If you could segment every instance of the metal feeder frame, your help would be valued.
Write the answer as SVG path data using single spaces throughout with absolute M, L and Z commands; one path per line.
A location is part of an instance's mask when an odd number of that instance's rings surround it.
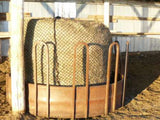
M 41 116 L 51 118 L 73 118 L 71 119 L 80 118 L 85 118 L 98 116 L 103 115 L 107 116 L 109 112 L 113 112 L 118 108 L 124 105 L 125 91 L 127 71 L 128 54 L 129 48 L 129 43 L 127 40 L 126 47 L 126 52 L 125 65 L 124 74 L 122 74 L 122 78 L 119 82 L 118 79 L 118 71 L 119 61 L 120 49 L 119 44 L 118 42 L 114 42 L 109 46 L 108 59 L 107 71 L 106 78 L 106 83 L 107 84 L 90 86 L 89 83 L 89 47 L 87 43 L 83 42 L 79 42 L 79 43 L 75 45 L 74 50 L 73 74 L 73 85 L 70 87 L 58 86 L 54 86 L 49 84 L 49 49 L 46 42 L 36 42 L 34 45 L 34 56 L 35 54 L 34 63 L 34 79 L 35 83 L 29 83 L 27 84 L 28 90 L 27 92 L 28 96 L 27 101 L 28 99 L 28 104 L 27 104 L 30 113 L 36 116 Z M 80 44 L 86 47 L 87 54 L 86 63 L 86 80 L 85 86 L 77 86 L 75 85 L 76 77 L 76 52 L 77 48 Z M 37 47 L 39 44 L 43 44 L 46 48 L 47 69 L 47 83 L 46 85 L 38 84 L 37 81 L 37 67 L 36 63 L 37 61 Z M 113 46 L 116 46 L 116 51 L 115 70 L 114 83 L 110 84 L 111 59 L 112 57 Z M 11 104 L 11 82 L 8 75 L 6 82 L 7 88 L 7 99 Z

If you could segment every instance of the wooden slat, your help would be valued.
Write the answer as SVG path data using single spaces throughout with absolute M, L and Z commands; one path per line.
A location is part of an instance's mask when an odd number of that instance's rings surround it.
M 87 21 L 93 22 L 94 21 L 103 22 L 103 19 L 98 19 L 86 18 L 76 18 L 76 20 Z
M 76 18 L 76 20 L 87 21 L 93 22 L 94 21 L 102 22 L 103 24 L 104 20 L 105 19 L 98 19 L 94 18 L 96 19 L 90 18 Z M 118 21 L 116 20 L 110 20 L 110 22 L 116 23 Z
M 10 21 L 10 13 L 0 13 L 0 21 Z M 31 13 L 24 13 L 24 17 L 31 17 Z
M 110 22 L 111 22 L 115 21 L 113 22 L 120 20 L 137 20 L 150 21 L 160 21 L 160 18 L 152 17 L 141 17 L 127 16 L 110 16 Z M 89 15 L 88 17 L 89 19 L 93 19 L 97 20 L 95 19 L 101 20 L 102 19 L 103 21 L 104 17 L 105 16 L 99 15 Z
M 104 16 L 102 15 L 89 15 L 87 19 L 92 20 L 103 22 L 104 20 Z M 117 21 L 117 19 L 112 19 L 112 16 L 110 16 L 110 22 L 116 23 Z
M 150 21 L 160 21 L 160 18 L 152 17 L 140 17 L 126 16 L 113 16 L 111 17 L 110 15 L 111 19 L 112 19 L 116 20 L 114 19 L 119 20 L 137 20 Z
M 113 34 L 111 35 L 115 35 L 119 36 L 117 35 L 122 36 L 131 36 L 144 35 L 160 35 L 160 32 L 158 33 L 159 32 L 155 33 L 135 33 L 137 32 L 133 33 L 129 32 L 130 33 L 126 32 L 123 33 L 122 31 L 122 33 L 114 32 L 110 32 Z
M 10 20 L 10 16 L 9 13 L 0 13 L 0 21 L 9 21 Z
M 160 35 L 160 33 L 156 32 L 158 33 L 139 33 L 133 32 L 135 33 L 127 32 L 122 33 L 124 32 L 120 33 L 116 32 L 111 32 L 112 35 L 127 36 L 131 36 L 144 35 Z M 10 37 L 10 33 L 8 32 L 0 32 L 0 39 L 9 39 Z
M 24 13 L 24 17 L 31 17 L 31 13 Z
M 160 21 L 160 18 L 152 17 L 140 17 L 126 16 L 110 16 L 110 22 L 114 22 L 114 23 L 118 21 L 119 20 L 138 20 L 153 21 Z M 85 20 L 92 21 L 96 21 L 103 22 L 104 20 L 104 16 L 100 15 L 89 15 L 88 18 L 79 18 L 77 19 L 82 20 L 87 21 Z M 10 19 L 10 14 L 8 13 L 0 13 L 0 21 L 9 21 Z M 31 17 L 31 13 L 24 13 L 24 17 Z
M 102 15 L 88 15 L 88 18 L 93 19 L 97 19 L 95 18 L 100 19 L 104 19 L 104 16 Z
M 0 32 L 0 39 L 9 39 L 10 37 L 10 33 L 8 32 Z
M 101 4 L 103 5 L 104 4 L 104 0 L 25 0 L 25 2 L 75 2 L 79 4 L 90 4 L 88 3 L 93 4 L 98 4 L 96 3 Z

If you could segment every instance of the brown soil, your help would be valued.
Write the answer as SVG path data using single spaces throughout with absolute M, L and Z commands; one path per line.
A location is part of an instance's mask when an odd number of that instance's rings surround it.
M 128 72 L 127 83 L 126 93 L 125 106 L 119 109 L 114 113 L 110 113 L 107 117 L 97 117 L 93 119 L 118 119 L 116 120 L 123 119 L 128 120 L 133 119 L 137 120 L 138 119 L 144 120 L 149 119 L 160 119 L 160 52 L 146 52 L 144 53 L 130 53 L 129 56 Z M 27 120 L 40 119 L 44 119 L 42 118 L 37 118 L 28 114 L 19 116 L 18 117 L 11 114 L 11 108 L 5 100 L 5 75 L 1 71 L 0 76 L 0 119 L 23 119 Z

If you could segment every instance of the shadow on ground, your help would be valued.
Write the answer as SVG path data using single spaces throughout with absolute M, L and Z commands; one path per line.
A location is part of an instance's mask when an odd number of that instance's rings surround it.
M 126 88 L 126 95 L 125 104 L 129 103 L 130 101 L 140 93 L 157 79 L 160 74 L 160 52 L 143 52 L 139 53 L 130 53 L 129 55 L 128 68 L 128 72 Z M 124 56 L 123 53 L 122 56 Z

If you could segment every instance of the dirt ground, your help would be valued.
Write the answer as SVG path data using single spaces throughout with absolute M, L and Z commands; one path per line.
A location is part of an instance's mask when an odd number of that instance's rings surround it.
M 94 119 L 99 119 L 103 120 L 108 119 L 114 120 L 114 119 L 118 120 L 123 119 L 128 120 L 132 119 L 133 120 L 138 120 L 136 119 L 144 120 L 148 119 L 155 120 L 160 119 L 160 52 L 145 52 L 141 53 L 130 53 L 129 56 L 128 71 L 126 91 L 125 106 L 118 109 L 115 113 L 111 113 L 106 117 L 101 117 L 91 118 Z M 19 119 L 28 120 L 41 119 L 45 119 L 43 118 L 37 118 L 28 114 L 24 115 L 16 116 L 12 115 L 11 110 L 11 108 L 5 99 L 5 75 L 1 71 L 0 76 L 0 120 L 5 119 L 3 120 Z

